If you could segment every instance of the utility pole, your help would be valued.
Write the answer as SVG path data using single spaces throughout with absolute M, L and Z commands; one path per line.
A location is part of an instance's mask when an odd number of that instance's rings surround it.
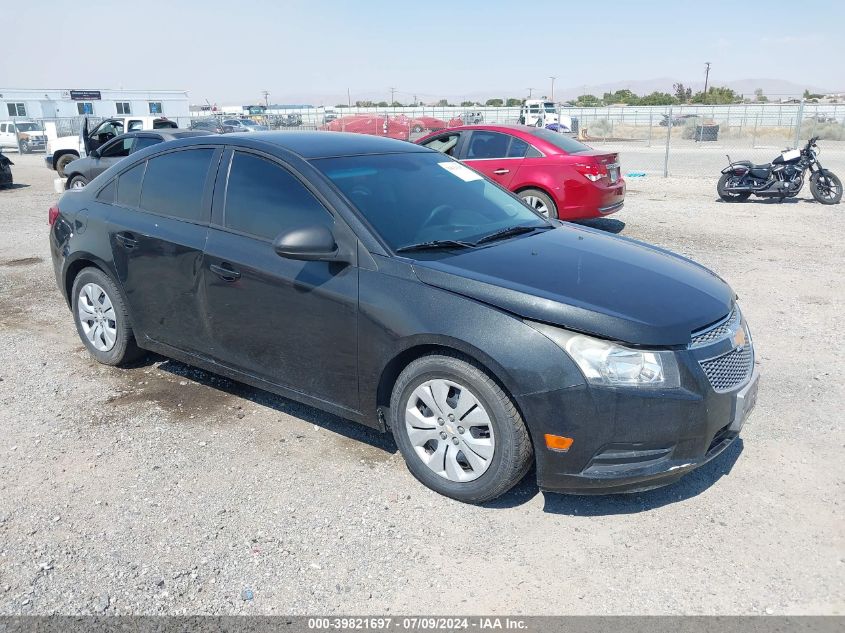
M 395 100 L 394 101 L 394 96 L 396 89 L 395 87 L 390 87 L 389 89 L 391 93 L 391 98 L 390 103 L 391 107 Z
M 551 95 L 550 100 L 554 102 L 554 84 L 557 77 L 555 76 L 550 76 L 551 82 Z
M 529 87 L 527 89 L 529 93 L 528 95 L 528 99 L 531 99 L 532 98 L 532 94 L 533 88 Z
M 265 103 L 265 108 L 266 110 L 269 106 L 269 95 L 270 93 L 266 90 L 265 89 L 262 93 Z
M 711 63 L 709 62 L 705 62 L 705 78 L 704 91 L 705 95 L 706 95 L 708 87 L 709 71 L 710 71 Z
M 347 94 L 348 102 L 348 106 L 351 107 L 351 93 L 350 88 L 347 88 Z

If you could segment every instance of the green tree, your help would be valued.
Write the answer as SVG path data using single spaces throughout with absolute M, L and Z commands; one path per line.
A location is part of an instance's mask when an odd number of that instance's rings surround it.
M 519 98 L 508 98 L 505 105 L 509 107 L 518 107 L 522 105 L 523 103 L 523 99 Z
M 735 93 L 732 89 L 725 87 L 712 86 L 708 89 L 707 93 L 701 92 L 696 93 L 692 98 L 692 103 L 711 105 L 738 103 L 742 101 L 742 96 Z
M 577 96 L 576 103 L 577 106 L 586 107 L 593 107 L 603 105 L 601 100 L 597 97 L 593 95 L 589 94 Z
M 642 97 L 638 100 L 640 105 L 671 105 L 677 103 L 677 99 L 670 94 L 656 91 Z
M 691 100 L 692 96 L 692 91 L 690 87 L 685 87 L 683 83 L 673 84 L 673 88 L 675 99 L 680 103 L 687 103 Z
M 626 89 L 618 90 L 612 93 L 604 93 L 603 100 L 606 104 L 617 103 L 622 103 L 630 105 L 635 105 L 639 103 L 640 98 L 630 90 Z
M 369 100 L 364 100 L 362 101 L 360 100 L 355 102 L 355 106 L 358 107 L 372 107 L 376 105 L 375 103 Z
M 504 105 L 504 101 L 501 99 L 496 98 L 494 99 L 488 99 L 485 103 L 486 106 L 495 107 L 500 107 Z
M 472 107 L 474 104 L 474 102 L 470 101 L 462 101 L 460 105 L 462 106 L 460 107 Z
M 767 97 L 763 93 L 762 88 L 758 88 L 754 90 L 755 97 L 755 101 L 759 103 L 765 103 L 769 101 Z
M 397 101 L 393 101 L 391 105 L 391 107 L 404 107 L 403 104 Z
M 381 101 L 376 104 L 378 108 L 379 107 L 389 107 L 388 103 L 385 101 Z

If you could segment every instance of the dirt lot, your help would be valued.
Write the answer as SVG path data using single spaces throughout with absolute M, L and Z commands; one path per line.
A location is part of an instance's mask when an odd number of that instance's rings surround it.
M 318 411 L 154 356 L 130 370 L 98 366 L 86 354 L 54 282 L 47 245 L 47 209 L 55 199 L 50 173 L 36 156 L 12 156 L 17 187 L 0 195 L 0 614 L 90 613 L 203 614 L 359 613 L 525 614 L 708 613 L 844 613 L 845 577 L 843 330 L 845 206 L 823 207 L 806 197 L 790 203 L 723 204 L 716 201 L 713 179 L 630 179 L 628 205 L 601 227 L 671 248 L 714 268 L 735 287 L 754 334 L 763 375 L 757 407 L 738 442 L 717 460 L 671 487 L 631 496 L 586 498 L 541 494 L 529 478 L 504 498 L 483 508 L 465 505 L 431 494 L 409 475 L 391 439 Z

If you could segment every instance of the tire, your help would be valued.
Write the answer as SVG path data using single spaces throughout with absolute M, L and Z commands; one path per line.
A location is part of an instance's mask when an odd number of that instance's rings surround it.
M 551 219 L 558 219 L 558 211 L 555 203 L 546 193 L 537 189 L 526 189 L 516 194 L 527 204 L 542 215 Z
M 414 133 L 419 133 L 423 131 L 424 129 L 425 128 L 421 125 L 417 124 L 413 126 L 411 131 Z
M 71 154 L 64 154 L 56 160 L 56 171 L 60 177 L 65 178 L 66 176 L 65 169 L 69 163 L 78 158 L 78 156 Z
M 32 150 L 31 149 L 27 141 L 20 141 L 19 146 L 19 152 L 22 154 L 30 154 Z
M 81 188 L 85 186 L 88 182 L 86 178 L 80 174 L 76 174 L 69 178 L 66 184 L 66 189 L 72 189 Z
M 813 174 L 810 181 L 810 188 L 814 199 L 822 204 L 828 205 L 839 204 L 843 193 L 841 180 L 834 174 L 828 170 L 823 170 Z
M 480 503 L 491 500 L 505 493 L 523 478 L 531 466 L 533 452 L 529 434 L 519 412 L 510 398 L 482 367 L 454 355 L 439 354 L 421 357 L 409 364 L 399 376 L 392 392 L 390 418 L 393 435 L 411 474 L 426 486 L 442 495 L 467 503 Z M 430 409 L 423 403 L 420 394 L 433 405 Z
M 136 359 L 143 353 L 136 343 L 123 296 L 119 289 L 109 276 L 99 269 L 90 267 L 82 270 L 74 280 L 71 297 L 73 316 L 80 339 L 94 358 L 105 365 L 120 365 Z M 83 322 L 81 312 L 92 317 Z
M 727 181 L 734 176 L 730 173 L 726 173 L 721 176 L 717 184 L 717 193 L 722 200 L 726 202 L 742 202 L 748 199 L 752 193 L 749 192 L 732 192 L 727 190 Z

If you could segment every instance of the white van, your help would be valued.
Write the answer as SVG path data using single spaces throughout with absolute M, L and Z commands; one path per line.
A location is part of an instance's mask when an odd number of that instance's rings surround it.
M 88 133 L 88 120 L 85 119 L 82 132 L 76 136 L 63 136 L 47 142 L 47 154 L 45 158 L 45 165 L 50 169 L 56 170 L 62 178 L 66 177 L 65 168 L 70 162 L 86 155 L 88 151 L 95 149 L 115 137 L 127 132 L 178 127 L 177 123 L 164 117 L 131 116 L 105 119 Z

